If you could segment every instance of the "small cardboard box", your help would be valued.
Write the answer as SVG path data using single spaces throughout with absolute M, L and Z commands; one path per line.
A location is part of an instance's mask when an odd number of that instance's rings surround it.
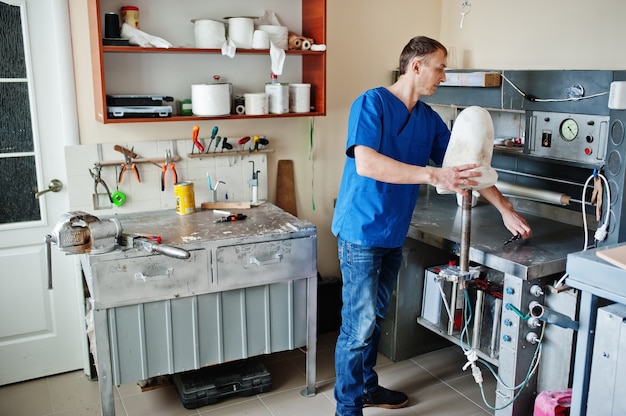
M 460 72 L 448 72 L 446 75 L 446 81 L 440 84 L 442 86 L 451 86 L 474 87 L 499 87 L 501 84 L 501 77 L 500 73 L 494 72 L 471 72 L 466 73 Z

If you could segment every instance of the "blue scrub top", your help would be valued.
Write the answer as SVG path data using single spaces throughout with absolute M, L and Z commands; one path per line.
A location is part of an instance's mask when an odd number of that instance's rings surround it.
M 426 166 L 430 159 L 437 165 L 441 165 L 450 137 L 450 131 L 439 115 L 428 104 L 418 101 L 410 114 L 404 103 L 383 86 L 365 92 L 354 101 L 349 117 L 346 150 L 347 156 L 331 228 L 333 234 L 347 241 L 364 246 L 390 248 L 401 246 L 405 239 L 419 192 L 419 185 L 392 184 L 357 175 L 353 149 L 356 144 L 366 146 L 394 159 L 412 165 Z

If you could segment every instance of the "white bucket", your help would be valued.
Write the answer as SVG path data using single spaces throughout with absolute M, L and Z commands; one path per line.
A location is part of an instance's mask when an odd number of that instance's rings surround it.
M 245 115 L 261 115 L 268 114 L 268 98 L 266 93 L 244 93 L 245 107 Z
M 215 83 L 211 84 L 195 84 L 191 86 L 192 94 L 192 111 L 194 115 L 203 116 L 220 116 L 229 115 L 231 110 L 231 84 L 227 83 Z
M 311 84 L 289 84 L 289 107 L 291 112 L 296 113 L 305 113 L 311 111 L 310 96 Z

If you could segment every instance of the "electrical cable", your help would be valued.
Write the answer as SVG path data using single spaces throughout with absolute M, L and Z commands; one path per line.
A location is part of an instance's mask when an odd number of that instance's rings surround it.
M 448 303 L 447 298 L 442 286 L 442 279 L 437 278 L 437 282 L 441 296 L 443 301 L 449 318 L 451 322 L 453 321 L 453 317 L 452 315 L 451 308 Z
M 490 365 L 484 360 L 478 358 L 475 351 L 470 348 L 468 328 L 472 317 L 472 311 L 468 292 L 465 288 L 464 295 L 465 302 L 464 309 L 464 325 L 461 332 L 459 344 L 467 357 L 468 361 L 463 368 L 464 371 L 468 366 L 472 366 L 472 374 L 479 387 L 484 404 L 490 409 L 495 411 L 504 409 L 514 403 L 521 394 L 538 368 L 541 357 L 542 344 L 545 331 L 545 323 L 543 323 L 542 330 L 537 346 L 525 378 L 520 384 L 512 387 L 507 386 Z M 476 364 L 476 361 L 482 363 L 491 373 L 501 386 L 508 390 L 514 391 L 518 390 L 510 401 L 501 407 L 496 407 L 489 404 L 484 392 L 482 375 L 480 369 Z M 467 334 L 468 342 L 466 350 L 463 341 L 463 333 Z M 511 304 L 511 310 L 519 312 L 519 316 L 523 318 L 523 314 Z
M 586 215 L 586 193 L 589 182 L 594 178 L 598 177 L 603 181 L 607 191 L 606 192 L 607 208 L 606 210 L 605 219 L 600 227 L 595 232 L 594 237 L 596 241 L 603 241 L 606 237 L 608 226 L 609 225 L 611 196 L 608 182 L 605 176 L 597 172 L 597 169 L 594 169 L 594 173 L 588 177 L 583 186 L 581 201 L 582 213 L 584 236 L 584 242 L 583 251 L 586 251 L 589 247 L 589 234 Z M 554 287 L 555 289 L 559 288 L 570 274 L 566 273 L 555 283 Z
M 594 98 L 610 94 L 609 91 L 599 93 L 586 96 L 573 97 L 556 99 L 541 99 L 534 96 L 528 94 L 524 92 L 520 89 L 510 80 L 502 72 L 501 74 L 502 78 L 512 86 L 521 96 L 530 101 L 537 102 L 560 102 L 577 101 Z

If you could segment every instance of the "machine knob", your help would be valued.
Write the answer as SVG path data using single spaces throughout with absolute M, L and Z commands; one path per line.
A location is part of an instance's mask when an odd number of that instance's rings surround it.
M 585 147 L 584 153 L 587 155 L 591 155 L 592 153 L 592 149 L 587 147 L 586 149 Z
M 512 326 L 513 324 L 511 320 L 509 319 L 505 319 L 504 321 L 504 325 L 508 327 Z
M 586 136 L 586 140 L 588 143 L 592 143 L 594 141 L 594 137 L 590 135 L 588 135 Z
M 508 286 L 505 290 L 506 294 L 511 295 L 515 293 L 515 290 L 513 288 L 509 287 Z
M 512 338 L 508 335 L 504 334 L 502 338 L 504 342 L 511 342 Z

